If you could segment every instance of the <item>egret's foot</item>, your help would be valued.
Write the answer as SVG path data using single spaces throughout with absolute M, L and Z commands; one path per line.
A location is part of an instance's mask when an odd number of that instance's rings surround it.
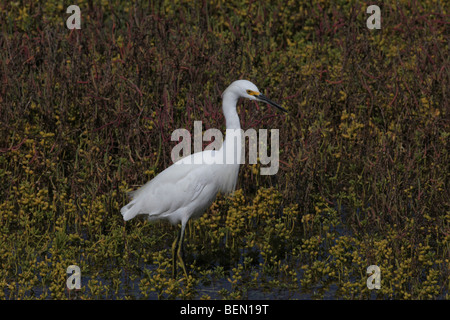
M 183 241 L 184 237 L 185 224 L 182 224 L 182 225 L 181 229 L 177 238 L 172 245 L 172 276 L 175 280 L 177 273 L 177 264 L 176 259 L 178 258 L 180 262 L 181 266 L 186 277 L 187 278 L 188 273 L 187 275 L 186 267 L 184 261 Z

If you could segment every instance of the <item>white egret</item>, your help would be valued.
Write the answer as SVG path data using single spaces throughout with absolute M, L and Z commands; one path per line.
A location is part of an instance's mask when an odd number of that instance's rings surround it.
M 130 193 L 131 202 L 120 209 L 125 221 L 129 220 L 140 214 L 148 214 L 148 220 L 166 219 L 173 224 L 181 223 L 181 229 L 172 246 L 173 277 L 176 277 L 176 255 L 180 261 L 184 274 L 188 277 L 183 259 L 183 241 L 186 224 L 192 218 L 199 218 L 212 203 L 219 192 L 225 194 L 234 191 L 236 185 L 240 164 L 236 159 L 240 159 L 241 151 L 240 121 L 236 109 L 238 98 L 244 98 L 264 102 L 286 112 L 282 107 L 275 103 L 259 92 L 258 88 L 251 82 L 245 80 L 236 80 L 222 93 L 223 103 L 223 110 L 227 130 L 232 129 L 237 133 L 233 138 L 233 144 L 227 143 L 228 133 L 219 150 L 207 150 L 195 153 L 178 161 L 163 171 L 136 191 Z M 226 158 L 235 159 L 232 163 L 228 161 L 219 161 Z M 227 144 L 233 146 L 226 148 Z

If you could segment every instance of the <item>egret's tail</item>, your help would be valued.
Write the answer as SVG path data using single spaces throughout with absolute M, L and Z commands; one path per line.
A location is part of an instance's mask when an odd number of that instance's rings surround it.
M 126 205 L 123 207 L 122 207 L 120 211 L 122 215 L 124 220 L 127 221 L 133 218 L 138 214 L 139 210 L 138 206 L 136 205 L 136 201 L 132 201 Z

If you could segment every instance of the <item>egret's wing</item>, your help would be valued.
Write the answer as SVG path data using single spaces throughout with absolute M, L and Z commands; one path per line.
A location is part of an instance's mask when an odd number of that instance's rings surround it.
M 182 184 L 184 178 L 188 175 L 195 170 L 202 169 L 198 167 L 202 164 L 197 165 L 195 164 L 197 160 L 202 158 L 202 151 L 191 155 L 180 160 L 171 166 L 167 168 L 160 173 L 154 178 L 138 189 L 127 194 L 131 199 L 136 199 L 142 193 L 149 192 L 153 187 L 153 185 L 157 184 L 160 186 L 176 184 Z M 201 172 L 199 172 L 199 177 L 201 177 Z
M 190 194 L 190 200 L 191 202 L 198 198 L 198 197 L 204 189 L 206 185 L 205 181 L 199 180 L 198 180 L 196 184 L 193 186 L 192 190 L 186 190 L 186 194 Z
M 215 172 L 216 165 L 198 164 L 188 164 L 179 161 L 163 171 L 150 181 L 137 190 L 131 193 L 132 201 L 120 210 L 125 220 L 129 220 L 138 214 L 148 214 L 150 219 L 165 217 L 182 208 L 186 208 L 195 204 L 200 208 L 204 205 L 206 206 L 208 202 L 217 192 L 217 182 L 218 178 Z M 197 153 L 190 156 L 192 161 L 189 163 L 194 163 L 200 159 L 195 157 L 203 157 L 203 153 Z M 208 150 L 206 156 L 210 157 L 213 151 Z

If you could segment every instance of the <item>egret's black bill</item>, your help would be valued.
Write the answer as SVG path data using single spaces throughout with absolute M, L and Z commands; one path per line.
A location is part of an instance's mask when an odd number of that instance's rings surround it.
M 286 112 L 288 111 L 276 103 L 272 101 L 262 94 L 259 94 L 257 97 L 258 100 L 265 102 L 279 109 L 284 112 Z

